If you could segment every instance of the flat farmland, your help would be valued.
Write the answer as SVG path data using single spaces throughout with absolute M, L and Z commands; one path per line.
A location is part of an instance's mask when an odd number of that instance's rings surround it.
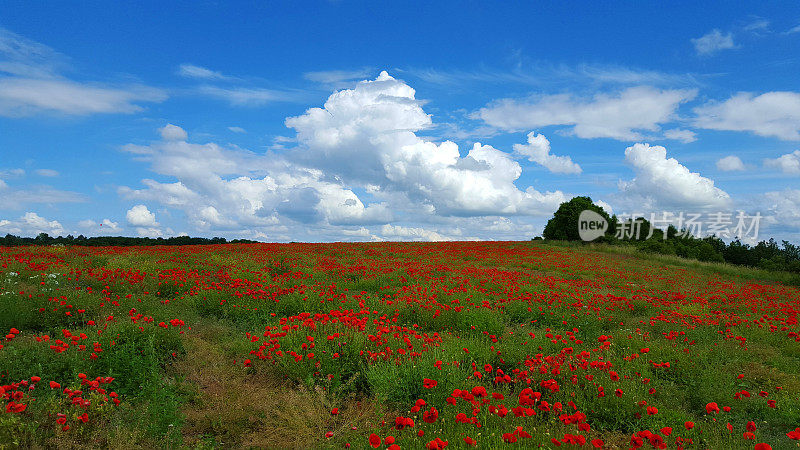
M 451 243 L 256 244 L 167 247 L 0 247 L 0 448 L 411 448 L 696 448 L 700 449 L 797 448 L 800 437 L 800 290 L 787 278 L 747 269 L 623 253 L 600 246 L 562 246 L 533 242 L 455 242 Z

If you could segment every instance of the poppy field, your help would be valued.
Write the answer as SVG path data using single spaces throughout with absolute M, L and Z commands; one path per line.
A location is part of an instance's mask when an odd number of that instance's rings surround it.
M 744 268 L 717 270 L 717 266 L 615 253 L 598 247 L 567 247 L 538 242 L 453 242 L 449 243 L 246 244 L 169 247 L 0 247 L 0 448 L 76 447 L 441 449 L 446 448 L 616 448 L 779 449 L 800 447 L 800 289 Z

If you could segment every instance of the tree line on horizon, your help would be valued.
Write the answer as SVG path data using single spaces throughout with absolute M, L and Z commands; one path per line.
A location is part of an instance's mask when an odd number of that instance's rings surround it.
M 86 237 L 82 235 L 75 237 L 71 235 L 54 237 L 50 236 L 46 233 L 41 233 L 34 238 L 16 236 L 9 233 L 0 239 L 0 246 L 50 245 L 103 246 L 150 246 L 165 245 L 169 246 L 190 245 L 209 245 L 224 244 L 257 243 L 257 241 L 242 239 L 228 240 L 222 237 L 205 238 L 201 237 L 180 236 L 164 238 L 112 236 L 104 236 Z
M 800 247 L 785 240 L 779 245 L 773 238 L 763 240 L 752 246 L 742 242 L 737 238 L 728 243 L 714 235 L 703 237 L 695 237 L 685 229 L 679 230 L 671 224 L 666 231 L 653 227 L 649 221 L 641 217 L 636 219 L 640 232 L 638 238 L 628 239 L 617 238 L 617 227 L 624 225 L 631 229 L 631 219 L 621 223 L 615 215 L 611 216 L 601 207 L 593 203 L 590 197 L 575 197 L 569 201 L 562 204 L 545 226 L 542 236 L 545 240 L 570 241 L 578 241 L 583 242 L 579 235 L 579 216 L 581 212 L 588 209 L 600 214 L 607 222 L 608 227 L 604 235 L 593 241 L 613 245 L 632 245 L 642 252 L 677 256 L 709 262 L 723 262 L 735 265 L 753 267 L 774 271 L 786 271 L 800 273 Z

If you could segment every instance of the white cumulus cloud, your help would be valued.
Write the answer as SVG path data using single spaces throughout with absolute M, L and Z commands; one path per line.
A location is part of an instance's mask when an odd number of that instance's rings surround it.
M 782 155 L 780 157 L 773 159 L 765 159 L 763 164 L 767 167 L 774 168 L 788 174 L 800 174 L 800 150 L 793 151 L 795 152 Z
M 549 140 L 543 135 L 532 132 L 527 135 L 528 144 L 514 144 L 513 148 L 515 153 L 526 157 L 531 161 L 543 166 L 553 173 L 578 174 L 582 172 L 581 166 L 573 162 L 569 156 L 557 156 L 550 153 L 551 147 Z
M 349 185 L 378 186 L 381 192 L 400 194 L 418 206 L 418 210 L 442 215 L 547 214 L 565 198 L 561 192 L 541 193 L 530 187 L 521 192 L 513 183 L 521 174 L 521 167 L 506 153 L 492 147 L 476 143 L 465 158 L 461 158 L 457 144 L 450 141 L 432 142 L 421 138 L 415 133 L 432 126 L 431 118 L 423 109 L 410 86 L 382 72 L 376 80 L 357 83 L 356 88 L 339 91 L 329 97 L 322 108 L 311 108 L 303 115 L 286 119 L 286 125 L 297 130 L 300 146 L 295 154 L 298 161 L 339 177 Z
M 127 211 L 126 218 L 129 224 L 136 227 L 156 227 L 159 225 L 156 221 L 155 214 L 150 212 L 148 208 L 145 205 L 139 204 Z
M 169 141 L 185 141 L 188 137 L 188 135 L 184 129 L 178 126 L 172 124 L 168 124 L 159 130 L 163 139 Z
M 689 143 L 693 142 L 697 140 L 696 133 L 690 130 L 675 128 L 677 129 L 669 129 L 664 131 L 663 134 L 664 138 L 666 139 L 679 141 L 683 143 Z
M 49 220 L 41 216 L 34 212 L 27 212 L 16 220 L 0 219 L 0 233 L 7 234 L 5 233 L 23 236 L 35 236 L 41 233 L 46 233 L 52 236 L 62 235 L 64 232 L 64 228 L 61 223 L 55 220 Z
M 123 231 L 118 222 L 114 222 L 107 218 L 105 218 L 99 223 L 91 219 L 86 219 L 78 222 L 79 227 L 89 233 L 94 234 L 101 234 L 120 233 Z
M 716 162 L 716 166 L 719 170 L 724 171 L 742 171 L 746 169 L 743 163 L 740 158 L 734 155 L 730 155 L 720 159 Z
M 775 137 L 784 140 L 800 140 L 800 93 L 788 91 L 774 91 L 758 95 L 747 92 L 738 93 L 723 102 L 710 102 L 694 109 L 696 116 L 693 122 L 694 126 L 707 129 L 751 132 L 760 136 Z
M 440 233 L 420 227 L 408 227 L 386 224 L 381 229 L 381 235 L 389 240 L 412 241 L 432 241 L 436 242 L 441 241 L 448 241 L 453 240 L 453 238 L 441 235 Z
M 733 41 L 733 35 L 730 33 L 723 34 L 719 29 L 714 29 L 701 37 L 695 39 L 691 39 L 696 51 L 700 55 L 709 55 L 717 52 L 721 50 L 737 48 L 736 47 Z
M 622 199 L 645 210 L 653 210 L 657 208 L 677 208 L 700 209 L 729 207 L 731 200 L 728 194 L 715 186 L 713 181 L 689 170 L 673 158 L 667 158 L 666 148 L 659 146 L 651 146 L 645 143 L 638 143 L 625 149 L 625 160 L 632 168 L 636 176 L 631 181 L 620 181 L 620 188 Z

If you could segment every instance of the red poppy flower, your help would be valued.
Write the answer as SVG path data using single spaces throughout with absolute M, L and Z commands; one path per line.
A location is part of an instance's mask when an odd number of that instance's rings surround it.
M 406 427 L 414 427 L 414 422 L 412 418 L 399 416 L 395 418 L 395 426 L 398 430 L 402 430 Z
M 472 395 L 476 396 L 477 397 L 486 397 L 487 395 L 487 391 L 485 387 L 481 386 L 475 386 L 471 391 Z
M 706 410 L 708 414 L 716 413 L 720 413 L 720 408 L 716 402 L 711 402 L 706 405 Z
M 438 418 L 438 414 L 439 416 L 438 410 L 435 408 L 433 406 L 430 410 L 423 412 L 423 421 L 427 423 L 434 423 Z
M 448 441 L 443 441 L 439 438 L 437 438 L 432 441 L 428 442 L 426 446 L 428 450 L 441 450 L 448 446 Z
M 373 448 L 377 448 L 382 445 L 381 444 L 382 442 L 381 438 L 377 435 L 373 433 L 369 435 L 368 441 L 369 439 L 369 443 Z
M 666 449 L 667 445 L 666 444 L 661 436 L 656 434 L 653 434 L 649 436 L 649 442 L 651 446 L 657 449 Z

